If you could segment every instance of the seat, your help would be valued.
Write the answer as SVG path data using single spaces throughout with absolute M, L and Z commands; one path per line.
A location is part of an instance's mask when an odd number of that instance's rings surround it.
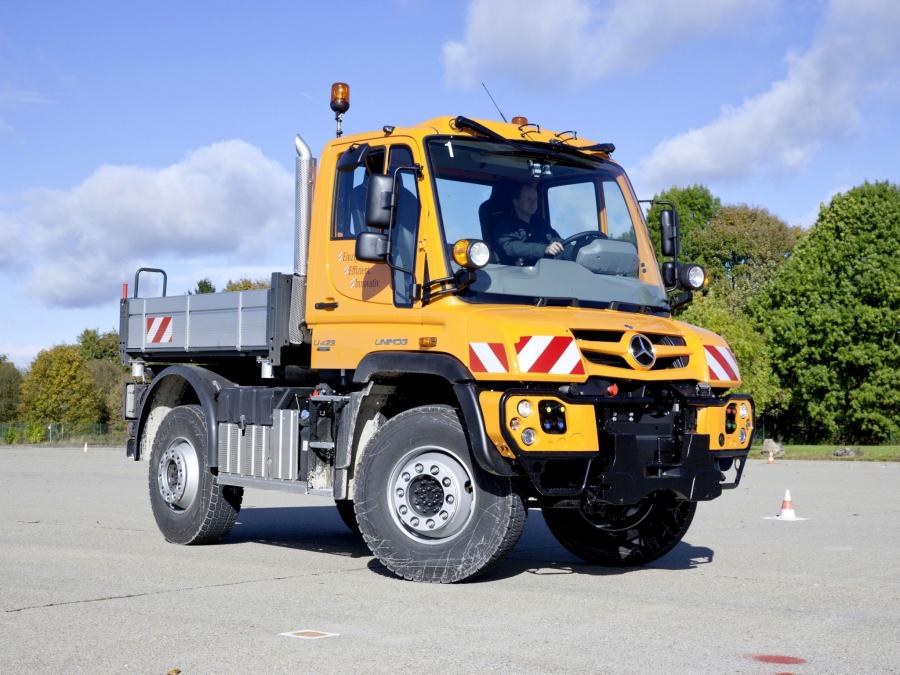
M 513 183 L 506 181 L 500 181 L 493 186 L 490 197 L 479 206 L 478 212 L 482 238 L 488 245 L 491 250 L 491 263 L 499 262 L 499 256 L 497 252 L 496 228 L 503 218 L 511 214 L 512 206 L 512 193 Z

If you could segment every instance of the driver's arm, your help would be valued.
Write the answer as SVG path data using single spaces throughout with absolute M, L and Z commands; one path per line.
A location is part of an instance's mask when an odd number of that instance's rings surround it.
M 517 229 L 509 228 L 500 231 L 497 237 L 497 244 L 507 259 L 514 260 L 520 258 L 527 260 L 531 260 L 541 258 L 546 254 L 547 244 L 536 242 L 529 242 L 525 241 L 527 234 L 524 229 Z
M 556 255 L 560 253 L 565 249 L 561 241 L 557 239 L 555 239 L 545 247 L 545 255 Z

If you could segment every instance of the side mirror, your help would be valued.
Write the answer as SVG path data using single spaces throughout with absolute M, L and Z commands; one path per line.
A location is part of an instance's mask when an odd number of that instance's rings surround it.
M 388 237 L 385 233 L 364 232 L 357 235 L 355 246 L 355 255 L 358 260 L 369 262 L 386 262 L 387 258 L 388 244 Z
M 668 261 L 661 264 L 661 270 L 664 286 L 668 289 L 674 288 L 678 283 L 676 262 Z
M 660 215 L 661 237 L 661 248 L 664 256 L 675 256 L 678 248 L 679 230 L 679 221 L 677 213 L 674 208 L 661 211 Z
M 391 224 L 391 204 L 393 192 L 393 177 L 385 175 L 376 174 L 369 176 L 365 219 L 367 227 L 384 230 L 389 228 Z
M 366 143 L 352 146 L 340 156 L 337 165 L 338 172 L 352 172 L 358 167 L 364 165 L 370 146 Z

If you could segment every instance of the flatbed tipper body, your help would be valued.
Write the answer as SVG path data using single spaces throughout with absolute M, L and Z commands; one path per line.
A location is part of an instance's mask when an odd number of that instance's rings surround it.
M 611 147 L 532 127 L 459 118 L 434 119 L 415 127 L 339 138 L 328 144 L 318 167 L 299 136 L 294 272 L 273 274 L 267 290 L 122 300 L 121 353 L 138 380 L 126 389 L 130 457 L 150 460 L 151 503 L 166 538 L 182 543 L 215 540 L 231 527 L 245 487 L 299 491 L 332 497 L 349 526 L 361 533 L 379 559 L 397 575 L 415 580 L 458 581 L 482 572 L 514 544 L 529 508 L 541 507 L 552 531 L 566 547 L 588 561 L 614 565 L 642 564 L 667 552 L 686 532 L 697 504 L 739 483 L 754 429 L 751 398 L 728 392 L 741 381 L 733 355 L 719 335 L 673 320 L 666 286 L 688 288 L 687 267 L 677 262 L 677 219 L 663 222 L 664 247 L 676 257 L 659 269 L 645 222 L 625 173 L 610 157 Z M 530 241 L 528 220 L 548 223 L 547 241 Z M 488 543 L 473 557 L 469 545 L 476 539 Z
M 269 329 L 270 320 L 268 294 L 266 289 L 223 293 L 128 299 L 122 305 L 122 318 L 120 330 L 126 352 L 130 358 L 197 358 L 198 353 L 241 356 L 252 355 L 268 355 L 270 350 Z

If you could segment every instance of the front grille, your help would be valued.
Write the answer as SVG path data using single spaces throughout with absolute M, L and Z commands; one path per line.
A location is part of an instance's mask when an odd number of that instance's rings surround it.
M 653 344 L 672 346 L 685 346 L 686 342 L 683 337 L 661 334 L 646 334 L 647 336 Z
M 630 367 L 623 357 L 620 356 L 585 350 L 582 350 L 585 357 L 592 363 L 605 366 L 621 368 L 630 368 Z
M 572 330 L 573 334 L 583 355 L 590 363 L 602 366 L 633 370 L 624 357 L 628 346 L 622 343 L 625 331 L 603 330 Z M 689 357 L 686 353 L 682 355 L 658 357 L 651 370 L 653 371 L 686 368 L 689 362 Z M 682 336 L 653 333 L 642 333 L 655 345 L 671 347 L 686 347 L 686 341 Z M 608 353 L 611 349 L 615 349 L 614 345 L 620 345 L 622 353 Z M 604 344 L 603 351 L 591 347 L 600 344 Z
M 624 334 L 624 331 L 612 331 L 578 330 L 573 330 L 572 332 L 576 340 L 580 340 L 596 342 L 607 342 L 612 343 L 619 342 Z
M 684 368 L 687 367 L 690 358 L 686 356 L 681 356 L 679 357 L 669 357 L 657 359 L 651 370 L 660 370 Z

